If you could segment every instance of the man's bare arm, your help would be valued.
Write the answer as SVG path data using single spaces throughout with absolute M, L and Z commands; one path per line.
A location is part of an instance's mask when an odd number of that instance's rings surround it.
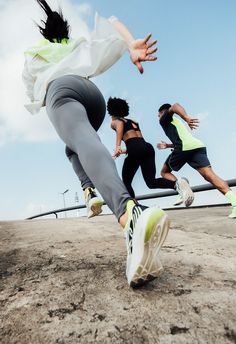
M 178 115 L 187 123 L 190 128 L 190 129 L 194 129 L 198 128 L 199 124 L 199 120 L 195 118 L 191 118 L 187 113 L 186 111 L 180 104 L 176 103 L 169 108 L 169 112 L 173 114 L 175 114 L 174 113 Z

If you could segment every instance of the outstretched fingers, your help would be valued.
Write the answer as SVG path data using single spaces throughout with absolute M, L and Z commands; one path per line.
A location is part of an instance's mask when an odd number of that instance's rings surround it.
M 194 125 L 198 126 L 199 124 L 199 120 L 197 119 L 191 119 L 191 121 L 190 121 L 192 125 Z
M 145 44 L 147 44 L 147 43 L 151 37 L 152 35 L 152 33 L 149 33 L 144 39 Z M 149 44 L 150 44 L 150 43 L 149 42 Z
M 150 55 L 156 52 L 157 50 L 157 48 L 152 48 L 154 49 L 148 49 L 146 53 L 149 55 Z
M 146 47 L 147 48 L 146 53 L 148 55 L 151 55 L 155 53 L 155 51 L 156 53 L 158 49 L 157 47 L 153 47 L 157 42 L 157 40 L 154 40 L 148 43 L 147 40 L 147 38 L 150 39 L 151 35 L 150 33 L 145 39 Z M 145 59 L 145 61 L 152 61 L 157 59 L 156 57 L 152 56 L 153 57 L 149 56 L 149 57 L 147 56 Z M 154 48 L 151 48 L 152 47 Z
M 153 46 L 157 43 L 157 40 L 153 40 L 150 42 L 145 42 L 148 49 Z
M 190 118 L 189 125 L 191 129 L 197 129 L 199 126 L 199 119 L 195 119 L 197 118 L 193 119 L 193 117 L 191 120 Z
M 145 57 L 144 61 L 153 61 L 157 60 L 157 57 L 155 56 L 149 56 L 149 55 Z
M 152 35 L 152 33 L 148 34 L 144 39 L 144 42 L 147 48 L 148 49 L 155 45 L 157 42 L 157 40 L 153 40 L 149 42 L 148 42 Z M 157 51 L 157 48 L 156 49 Z
M 142 65 L 138 60 L 135 64 L 141 74 L 142 74 L 144 70 Z

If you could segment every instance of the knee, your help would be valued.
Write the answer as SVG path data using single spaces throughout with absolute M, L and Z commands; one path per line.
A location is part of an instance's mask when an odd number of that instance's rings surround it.
M 165 178 L 166 174 L 166 172 L 162 170 L 161 171 L 160 175 L 161 173 L 161 177 Z
M 165 165 L 164 165 L 161 170 L 160 175 L 161 173 L 161 177 L 165 178 L 166 174 L 171 172 L 169 171 L 167 166 Z
M 200 172 L 202 176 L 205 180 L 209 182 L 212 178 L 212 174 L 211 171 L 205 170 Z
M 208 171 L 210 172 L 206 172 L 203 177 L 204 177 L 205 180 L 210 183 L 214 182 L 215 178 L 215 176 L 212 172 Z
M 204 174 L 203 177 L 205 180 L 209 182 L 210 181 L 210 177 L 206 174 Z
M 153 180 L 151 179 L 146 179 L 145 182 L 148 188 L 153 189 L 151 188 L 156 188 L 153 184 Z
M 65 153 L 68 159 L 71 160 L 72 156 L 77 154 L 73 151 L 67 146 L 65 148 Z

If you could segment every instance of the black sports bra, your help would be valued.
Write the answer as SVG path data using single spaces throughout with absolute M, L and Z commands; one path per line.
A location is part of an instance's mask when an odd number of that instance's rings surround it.
M 138 123 L 133 121 L 129 119 L 118 118 L 118 120 L 121 120 L 124 124 L 124 125 L 123 135 L 127 132 L 131 130 L 137 131 L 141 131 Z M 133 125 L 133 124 L 136 126 L 135 128 Z

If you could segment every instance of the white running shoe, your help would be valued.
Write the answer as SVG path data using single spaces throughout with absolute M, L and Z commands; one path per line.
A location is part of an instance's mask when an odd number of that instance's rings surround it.
M 181 196 L 179 194 L 176 198 L 175 203 L 174 201 L 173 206 L 177 206 L 182 204 L 184 202 Z
M 102 208 L 103 202 L 96 194 L 96 193 L 93 188 L 89 187 L 85 189 L 84 194 L 85 198 L 85 202 L 87 209 L 87 217 L 90 218 L 91 218 L 98 215 L 102 212 Z
M 192 190 L 187 179 L 183 177 L 180 177 L 176 182 L 176 190 L 179 194 L 185 204 L 186 207 L 188 207 L 193 203 L 194 199 L 194 195 Z
M 169 230 L 170 223 L 167 215 L 163 210 L 158 207 L 151 207 L 149 208 L 135 203 L 131 200 L 127 203 L 128 219 L 125 231 L 128 255 L 127 258 L 127 266 L 126 273 L 129 285 L 132 287 L 138 287 L 154 279 L 159 275 L 163 268 L 159 258 L 158 254 L 165 240 Z

